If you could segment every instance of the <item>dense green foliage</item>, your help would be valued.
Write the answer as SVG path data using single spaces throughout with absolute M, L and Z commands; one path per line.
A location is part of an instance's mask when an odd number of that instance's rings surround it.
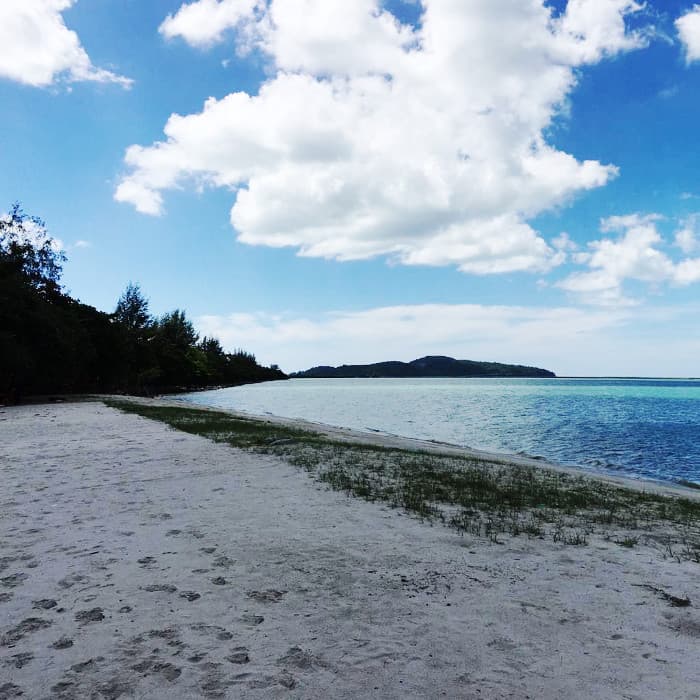
M 65 257 L 48 233 L 41 219 L 27 215 L 15 204 L 8 214 L 0 218 L 0 400 L 18 401 L 22 396 L 62 392 L 121 392 L 150 393 L 222 385 L 231 385 L 286 378 L 279 369 L 259 366 L 253 355 L 242 351 L 227 354 L 215 338 L 200 338 L 182 310 L 176 310 L 159 318 L 150 316 L 147 301 L 138 286 L 130 283 L 119 300 L 113 314 L 104 313 L 71 297 L 61 289 L 60 278 Z

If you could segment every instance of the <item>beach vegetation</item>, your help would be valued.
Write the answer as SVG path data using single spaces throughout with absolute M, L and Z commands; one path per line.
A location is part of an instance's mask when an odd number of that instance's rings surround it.
M 700 561 L 700 499 L 664 495 L 654 491 L 629 488 L 584 474 L 550 468 L 509 463 L 506 459 L 477 457 L 395 448 L 335 439 L 313 431 L 275 421 L 249 418 L 213 410 L 108 400 L 108 405 L 168 424 L 174 428 L 257 453 L 275 455 L 300 468 L 331 488 L 368 501 L 382 502 L 429 522 L 441 522 L 462 534 L 502 542 L 504 537 L 547 539 L 566 546 L 587 546 L 593 533 L 626 547 L 635 547 L 642 539 L 665 555 L 681 560 Z

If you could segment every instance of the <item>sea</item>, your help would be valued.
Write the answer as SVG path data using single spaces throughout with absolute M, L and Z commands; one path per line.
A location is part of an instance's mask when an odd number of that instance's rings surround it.
M 353 429 L 449 443 L 509 455 L 525 455 L 560 464 L 635 478 L 700 484 L 700 380 L 658 379 L 565 378 L 549 379 L 460 379 L 444 378 L 388 379 L 294 379 L 180 395 L 192 403 L 253 414 L 296 418 Z

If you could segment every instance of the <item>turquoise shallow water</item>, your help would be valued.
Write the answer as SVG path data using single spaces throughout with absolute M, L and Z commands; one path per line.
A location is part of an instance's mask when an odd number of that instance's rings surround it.
M 249 412 L 305 419 L 343 427 L 386 432 L 407 437 L 437 440 L 496 452 L 540 456 L 558 463 L 637 477 L 669 481 L 686 480 L 700 482 L 700 380 L 526 379 L 298 379 L 182 395 L 184 399 L 200 404 Z

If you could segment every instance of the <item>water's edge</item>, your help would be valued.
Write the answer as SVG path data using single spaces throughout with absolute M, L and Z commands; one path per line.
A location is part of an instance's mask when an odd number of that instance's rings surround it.
M 534 458 L 523 455 L 487 451 L 449 443 L 393 434 L 376 430 L 362 430 L 298 418 L 279 416 L 269 413 L 261 414 L 206 405 L 189 399 L 186 395 L 149 398 L 137 397 L 115 397 L 149 405 L 184 407 L 207 411 L 215 411 L 246 419 L 256 420 L 318 433 L 336 441 L 429 453 L 438 455 L 474 458 L 494 464 L 512 465 L 551 470 L 584 477 L 638 491 L 683 498 L 700 499 L 700 490 L 673 481 L 639 477 L 623 476 L 582 466 L 562 464 L 542 458 Z

